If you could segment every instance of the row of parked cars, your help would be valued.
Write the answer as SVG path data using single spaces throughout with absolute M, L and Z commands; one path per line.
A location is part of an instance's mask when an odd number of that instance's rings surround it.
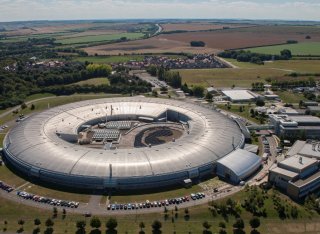
M 187 196 L 159 201 L 155 201 L 151 202 L 148 200 L 145 201 L 147 202 L 139 203 L 116 204 L 118 203 L 107 205 L 107 210 L 132 210 L 149 208 L 158 207 L 163 207 L 173 205 L 178 205 L 182 203 L 191 201 L 192 200 L 196 200 L 201 199 L 205 197 L 205 193 L 197 193 L 193 194 L 193 193 L 189 196 Z
M 4 182 L 0 181 L 0 189 L 1 189 L 8 192 L 8 193 L 13 191 L 15 189 L 9 185 L 5 184 Z
M 23 191 L 17 191 L 17 195 L 27 200 L 33 200 L 33 201 L 51 205 L 55 206 L 68 207 L 72 208 L 76 208 L 79 206 L 79 202 L 70 201 L 60 200 L 44 197 L 36 195 Z

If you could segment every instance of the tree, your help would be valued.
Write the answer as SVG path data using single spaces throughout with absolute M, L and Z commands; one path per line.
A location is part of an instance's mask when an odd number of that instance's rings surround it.
M 292 54 L 290 50 L 286 49 L 282 50 L 280 53 L 282 58 L 287 59 L 287 60 L 292 58 Z
M 190 44 L 192 47 L 205 47 L 205 42 L 201 41 L 191 41 Z
M 101 226 L 101 222 L 99 218 L 95 217 L 93 217 L 90 222 L 90 226 L 93 228 L 100 228 Z
M 27 107 L 26 103 L 23 102 L 21 105 L 21 109 L 26 109 Z
M 260 219 L 257 217 L 252 217 L 254 218 L 250 219 L 250 225 L 253 229 L 257 229 L 260 225 Z
M 47 227 L 51 227 L 55 224 L 54 223 L 50 218 L 48 218 L 45 223 L 45 224 Z
M 106 226 L 108 230 L 115 230 L 117 228 L 118 224 L 117 220 L 116 219 L 111 217 L 111 219 L 110 217 L 106 223 Z
M 53 216 L 54 218 L 57 217 L 58 211 L 56 207 L 53 207 Z
M 151 225 L 153 230 L 155 231 L 159 231 L 162 227 L 162 223 L 158 220 L 155 220 L 152 224 L 153 225 Z
M 238 217 L 233 225 L 234 228 L 239 229 L 243 229 L 244 227 L 244 223 L 243 219 L 239 218 Z
M 139 225 L 139 227 L 141 231 L 142 232 L 145 227 L 145 226 L 144 222 L 140 222 Z
M 76 227 L 79 229 L 84 229 L 86 225 L 86 222 L 84 220 L 80 220 L 76 222 Z
M 258 98 L 256 101 L 256 105 L 260 107 L 265 106 L 265 103 L 263 99 L 262 98 Z
M 86 69 L 91 77 L 108 76 L 110 75 L 112 71 L 112 67 L 110 65 L 104 64 L 91 64 L 87 65 Z
M 207 101 L 212 102 L 213 96 L 210 92 L 207 92 L 205 98 Z
M 202 225 L 205 229 L 207 232 L 211 227 L 211 225 L 207 222 L 209 221 L 204 221 Z
M 204 87 L 197 85 L 196 85 L 192 88 L 193 94 L 194 96 L 199 97 L 203 97 L 204 95 Z
M 41 222 L 39 218 L 35 218 L 37 219 L 34 219 L 34 225 L 35 225 L 39 226 L 41 223 Z
M 23 226 L 25 223 L 26 222 L 22 219 L 19 219 L 18 222 L 19 225 Z

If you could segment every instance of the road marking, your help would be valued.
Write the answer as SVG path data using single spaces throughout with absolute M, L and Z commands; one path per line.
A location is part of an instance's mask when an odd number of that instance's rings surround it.
M 21 188 L 26 186 L 27 185 L 31 183 L 29 182 L 27 182 L 22 185 L 16 188 L 15 189 L 14 191 L 21 189 Z

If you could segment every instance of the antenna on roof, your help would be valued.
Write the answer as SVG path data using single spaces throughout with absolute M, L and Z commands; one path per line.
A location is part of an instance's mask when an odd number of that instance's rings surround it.
M 299 163 L 302 164 L 302 159 L 303 161 L 302 157 L 299 157 Z

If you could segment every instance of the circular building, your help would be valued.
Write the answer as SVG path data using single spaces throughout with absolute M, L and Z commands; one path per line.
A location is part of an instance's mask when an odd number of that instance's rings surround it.
M 214 110 L 189 103 L 172 100 L 140 97 L 130 98 L 112 98 L 84 101 L 53 108 L 32 116 L 22 121 L 8 133 L 4 141 L 3 151 L 6 162 L 27 176 L 48 183 L 75 188 L 90 189 L 149 189 L 180 184 L 186 179 L 197 180 L 212 174 L 217 160 L 244 146 L 244 137 L 237 123 L 218 112 Z

